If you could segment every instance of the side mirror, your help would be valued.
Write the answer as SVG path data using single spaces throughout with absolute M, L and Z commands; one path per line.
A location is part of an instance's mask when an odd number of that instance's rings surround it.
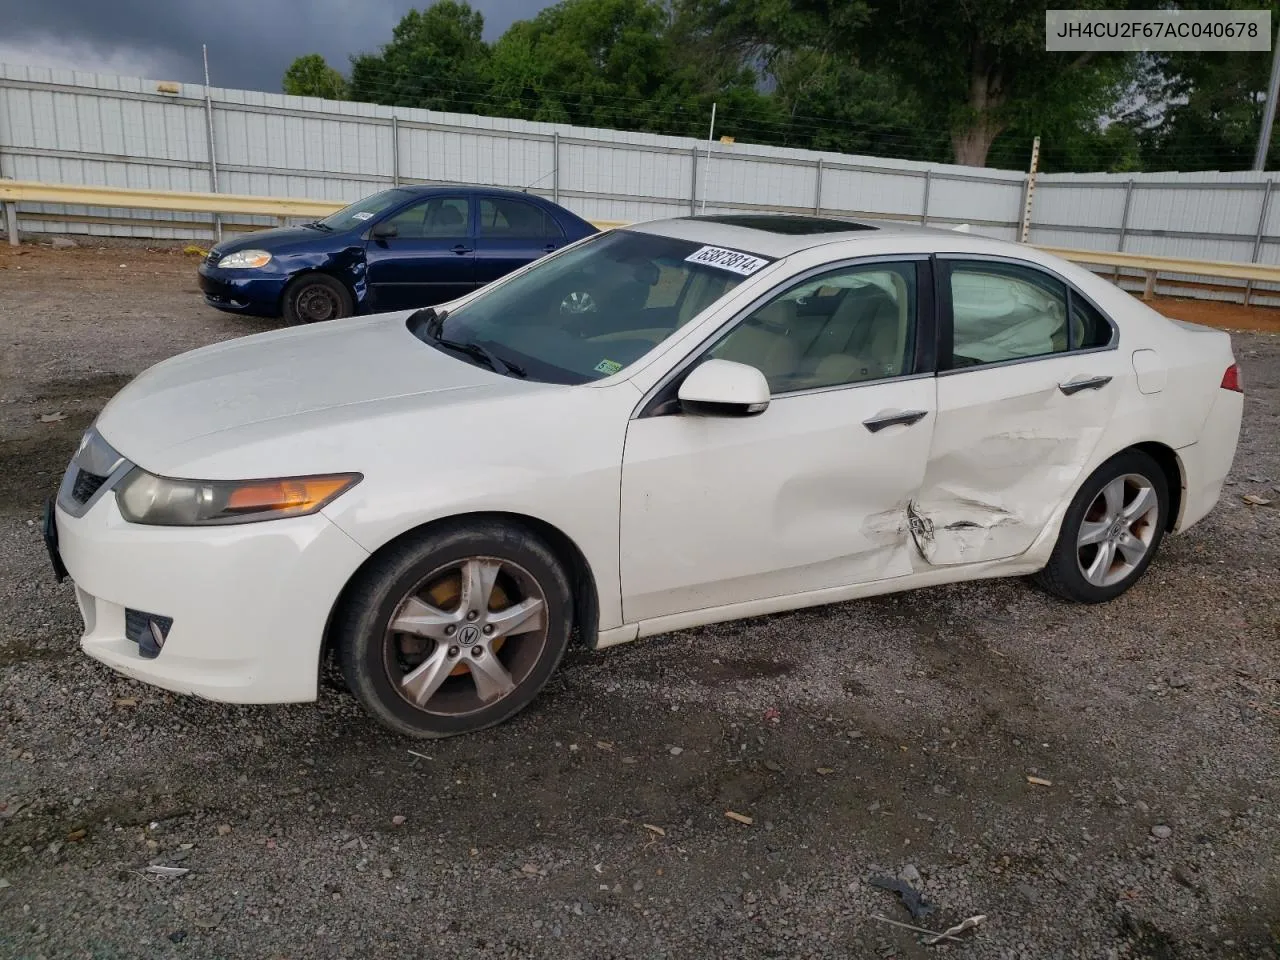
M 377 239 L 384 239 L 398 236 L 398 228 L 395 223 L 387 221 L 383 221 L 374 226 L 371 232 L 371 236 Z
M 764 412 L 770 402 L 770 390 L 764 374 L 753 366 L 720 359 L 711 359 L 702 363 L 685 378 L 677 393 L 682 409 L 688 413 L 724 416 L 753 416 Z

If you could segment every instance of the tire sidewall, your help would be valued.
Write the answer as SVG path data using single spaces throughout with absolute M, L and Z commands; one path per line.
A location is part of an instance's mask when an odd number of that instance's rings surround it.
M 354 308 L 350 293 L 342 283 L 326 274 L 311 272 L 295 278 L 285 287 L 283 315 L 289 325 L 304 325 L 314 322 L 302 316 L 297 309 L 297 303 L 304 291 L 310 286 L 322 286 L 334 293 L 339 301 L 339 307 L 336 315 L 332 319 L 339 319 L 352 315 Z
M 1122 594 L 1140 580 L 1157 552 L 1166 530 L 1170 503 L 1167 479 L 1163 470 L 1153 458 L 1139 450 L 1129 450 L 1115 456 L 1098 467 L 1081 486 L 1064 517 L 1058 544 L 1051 562 L 1058 566 L 1057 575 L 1080 600 L 1091 603 L 1105 602 Z M 1089 507 L 1107 484 L 1118 477 L 1127 474 L 1141 475 L 1153 485 L 1159 501 L 1156 526 L 1151 543 L 1141 561 L 1129 575 L 1118 583 L 1103 588 L 1090 583 L 1079 568 L 1077 542 L 1080 526 Z
M 338 640 L 344 671 L 353 693 L 384 725 L 412 737 L 444 737 L 478 731 L 502 722 L 527 707 L 554 673 L 568 645 L 573 625 L 572 604 L 568 579 L 550 550 L 529 534 L 500 528 L 453 532 L 424 539 L 397 553 L 394 561 L 374 571 L 357 587 L 359 615 L 348 621 Z M 383 663 L 386 626 L 406 595 L 435 569 L 473 556 L 491 556 L 518 564 L 536 579 L 546 599 L 548 630 L 544 652 L 528 677 L 508 696 L 466 717 L 451 717 L 426 713 L 411 706 L 396 691 Z

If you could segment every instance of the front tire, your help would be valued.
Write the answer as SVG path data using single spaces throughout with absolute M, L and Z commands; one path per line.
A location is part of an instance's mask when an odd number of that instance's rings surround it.
M 549 547 L 525 530 L 494 523 L 443 530 L 405 539 L 378 556 L 353 585 L 344 601 L 336 638 L 338 660 L 349 688 L 370 714 L 390 730 L 415 738 L 437 738 L 475 732 L 505 721 L 530 704 L 557 667 L 569 642 L 573 611 L 568 577 Z
M 1140 450 L 1127 450 L 1106 461 L 1085 481 L 1066 512 L 1055 548 L 1045 568 L 1033 577 L 1041 587 L 1066 599 L 1089 604 L 1107 602 L 1128 590 L 1140 579 L 1160 546 L 1167 524 L 1169 504 L 1168 479 L 1155 460 Z
M 286 288 L 283 298 L 283 315 L 288 325 L 296 325 L 320 322 L 352 316 L 354 309 L 353 298 L 345 286 L 335 278 L 321 273 L 308 273 L 293 279 Z

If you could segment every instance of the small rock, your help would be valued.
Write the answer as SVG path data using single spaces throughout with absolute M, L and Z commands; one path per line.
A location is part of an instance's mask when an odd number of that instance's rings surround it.
M 168 939 L 175 944 L 184 942 L 187 937 L 187 934 L 185 930 L 176 930 L 168 936 Z
M 1158 839 L 1168 839 L 1172 834 L 1172 828 L 1163 824 L 1157 824 L 1151 828 L 1151 835 Z
M 383 879 L 391 879 L 392 875 L 392 871 L 388 868 L 384 867 L 381 871 L 381 875 Z
M 1038 893 L 1034 887 L 1026 883 L 1019 883 L 1016 888 L 1022 896 L 1028 900 L 1035 902 L 1038 898 Z
M 359 847 L 360 843 L 359 838 L 353 838 L 342 845 L 342 849 L 345 851 L 354 851 Z
M 1186 677 L 1180 676 L 1170 678 L 1169 682 L 1169 686 L 1176 689 L 1186 688 L 1190 682 Z
M 11 886 L 11 882 L 4 878 L 0 878 L 0 890 L 6 889 Z
M 222 824 L 217 827 L 217 832 L 218 836 L 224 836 L 229 835 L 232 831 L 232 827 L 227 824 Z
M 521 867 L 521 871 L 525 874 L 530 875 L 535 875 L 538 873 L 539 869 L 537 865 L 532 863 L 526 863 Z
M 683 747 L 675 746 L 671 746 L 669 749 L 670 754 L 673 756 L 677 756 L 681 755 L 684 751 Z
M 921 880 L 921 876 L 917 868 L 911 864 L 907 864 L 900 870 L 898 875 L 899 879 L 913 886 L 918 885 Z
M 639 892 L 643 890 L 644 886 L 643 882 L 640 880 L 636 880 L 633 884 L 632 888 L 634 892 Z
M 391 822 L 395 826 L 399 826 L 403 825 L 406 821 L 406 817 L 403 815 L 394 815 Z
M 74 248 L 79 245 L 73 240 L 66 237 L 56 236 L 51 239 L 51 247 L 59 249 Z
M 765 760 L 762 765 L 768 770 L 772 772 L 781 772 L 782 766 L 774 760 Z
M 1148 804 L 1141 800 L 1137 800 L 1134 804 L 1135 809 L 1141 813 L 1148 813 L 1150 808 Z
M 49 854 L 54 855 L 59 853 L 63 846 L 63 841 L 53 841 L 47 848 Z
M 54 412 L 41 415 L 39 419 L 40 423 L 48 423 L 59 422 L 68 419 L 67 414 L 60 412 Z

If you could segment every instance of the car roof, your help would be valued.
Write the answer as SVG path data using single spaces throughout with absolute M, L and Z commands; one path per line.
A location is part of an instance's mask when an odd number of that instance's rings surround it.
M 951 243 L 966 235 L 953 230 L 932 228 L 888 220 L 862 220 L 813 215 L 764 213 L 760 214 L 725 214 L 693 215 L 631 224 L 626 229 L 707 244 L 723 245 L 764 256 L 778 258 L 817 246 L 840 241 L 887 239 L 895 235 L 919 237 L 935 236 Z
M 464 191 L 532 200 L 540 202 L 549 202 L 535 194 L 515 189 L 472 184 L 456 183 L 458 184 L 437 184 L 403 185 L 394 188 L 413 195 L 422 196 L 427 196 L 435 194 L 455 194 L 460 191 Z

